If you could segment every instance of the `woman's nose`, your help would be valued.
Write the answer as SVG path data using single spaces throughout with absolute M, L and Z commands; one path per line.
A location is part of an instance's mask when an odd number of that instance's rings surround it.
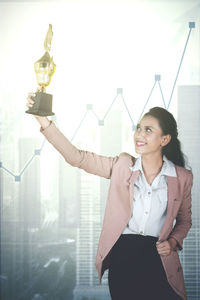
M 145 135 L 145 130 L 139 130 L 141 131 L 137 132 L 137 137 L 141 137 L 139 136 L 144 137 Z

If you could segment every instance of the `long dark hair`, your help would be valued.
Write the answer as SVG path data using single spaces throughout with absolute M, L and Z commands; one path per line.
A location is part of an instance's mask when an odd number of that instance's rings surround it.
M 177 123 L 173 115 L 167 110 L 161 107 L 153 107 L 146 113 L 145 113 L 143 117 L 147 116 L 151 116 L 157 119 L 162 130 L 164 135 L 170 134 L 171 135 L 171 139 L 169 143 L 165 146 L 162 149 L 162 154 L 164 155 L 171 161 L 176 165 L 183 167 L 185 167 L 186 161 L 187 163 L 187 158 L 183 153 L 181 150 L 181 143 L 178 138 L 178 134 Z

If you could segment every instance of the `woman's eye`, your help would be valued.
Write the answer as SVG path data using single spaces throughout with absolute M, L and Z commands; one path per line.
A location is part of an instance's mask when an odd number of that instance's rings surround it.
M 146 128 L 145 129 L 146 132 L 151 132 L 152 130 L 148 127 Z M 137 127 L 136 129 L 139 133 L 142 129 L 140 127 Z
M 151 129 L 150 128 L 146 128 L 147 133 L 148 132 L 151 132 Z

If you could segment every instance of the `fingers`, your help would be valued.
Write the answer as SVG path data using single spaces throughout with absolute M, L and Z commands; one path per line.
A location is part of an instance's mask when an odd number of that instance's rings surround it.
M 42 92 L 43 88 L 40 86 L 38 87 L 37 88 L 37 92 Z
M 171 254 L 171 249 L 158 249 L 157 248 L 158 254 L 166 256 L 170 254 Z
M 162 243 L 158 244 L 157 243 L 157 248 L 161 249 L 166 247 L 166 244 Z
M 167 256 L 168 255 L 171 253 L 171 248 L 169 243 L 167 242 L 169 241 L 166 241 L 162 242 L 157 242 L 156 245 L 158 253 L 161 255 Z
M 162 251 L 158 252 L 159 254 L 160 255 L 167 256 L 172 252 L 167 251 L 163 251 L 161 252 Z
M 161 243 L 156 245 L 157 249 L 163 250 L 164 249 L 169 249 L 170 247 L 169 243 L 167 242 L 163 242 Z
M 34 102 L 34 97 L 37 95 L 34 93 L 29 93 L 27 97 L 27 101 L 26 105 L 28 108 L 32 107 L 35 101 Z

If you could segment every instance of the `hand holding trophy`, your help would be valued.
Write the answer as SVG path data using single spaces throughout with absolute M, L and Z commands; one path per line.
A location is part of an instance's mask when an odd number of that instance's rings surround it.
M 35 61 L 34 67 L 37 78 L 37 82 L 39 86 L 39 91 L 35 92 L 34 102 L 33 106 L 29 108 L 26 112 L 27 113 L 39 116 L 50 116 L 55 114 L 52 111 L 52 95 L 45 92 L 46 91 L 46 87 L 50 84 L 51 79 L 55 71 L 56 66 L 54 62 L 53 63 L 53 58 L 52 56 L 51 58 L 49 53 L 51 48 L 51 43 L 53 35 L 52 29 L 52 25 L 50 23 L 49 27 L 44 43 L 45 54 L 36 62 Z

